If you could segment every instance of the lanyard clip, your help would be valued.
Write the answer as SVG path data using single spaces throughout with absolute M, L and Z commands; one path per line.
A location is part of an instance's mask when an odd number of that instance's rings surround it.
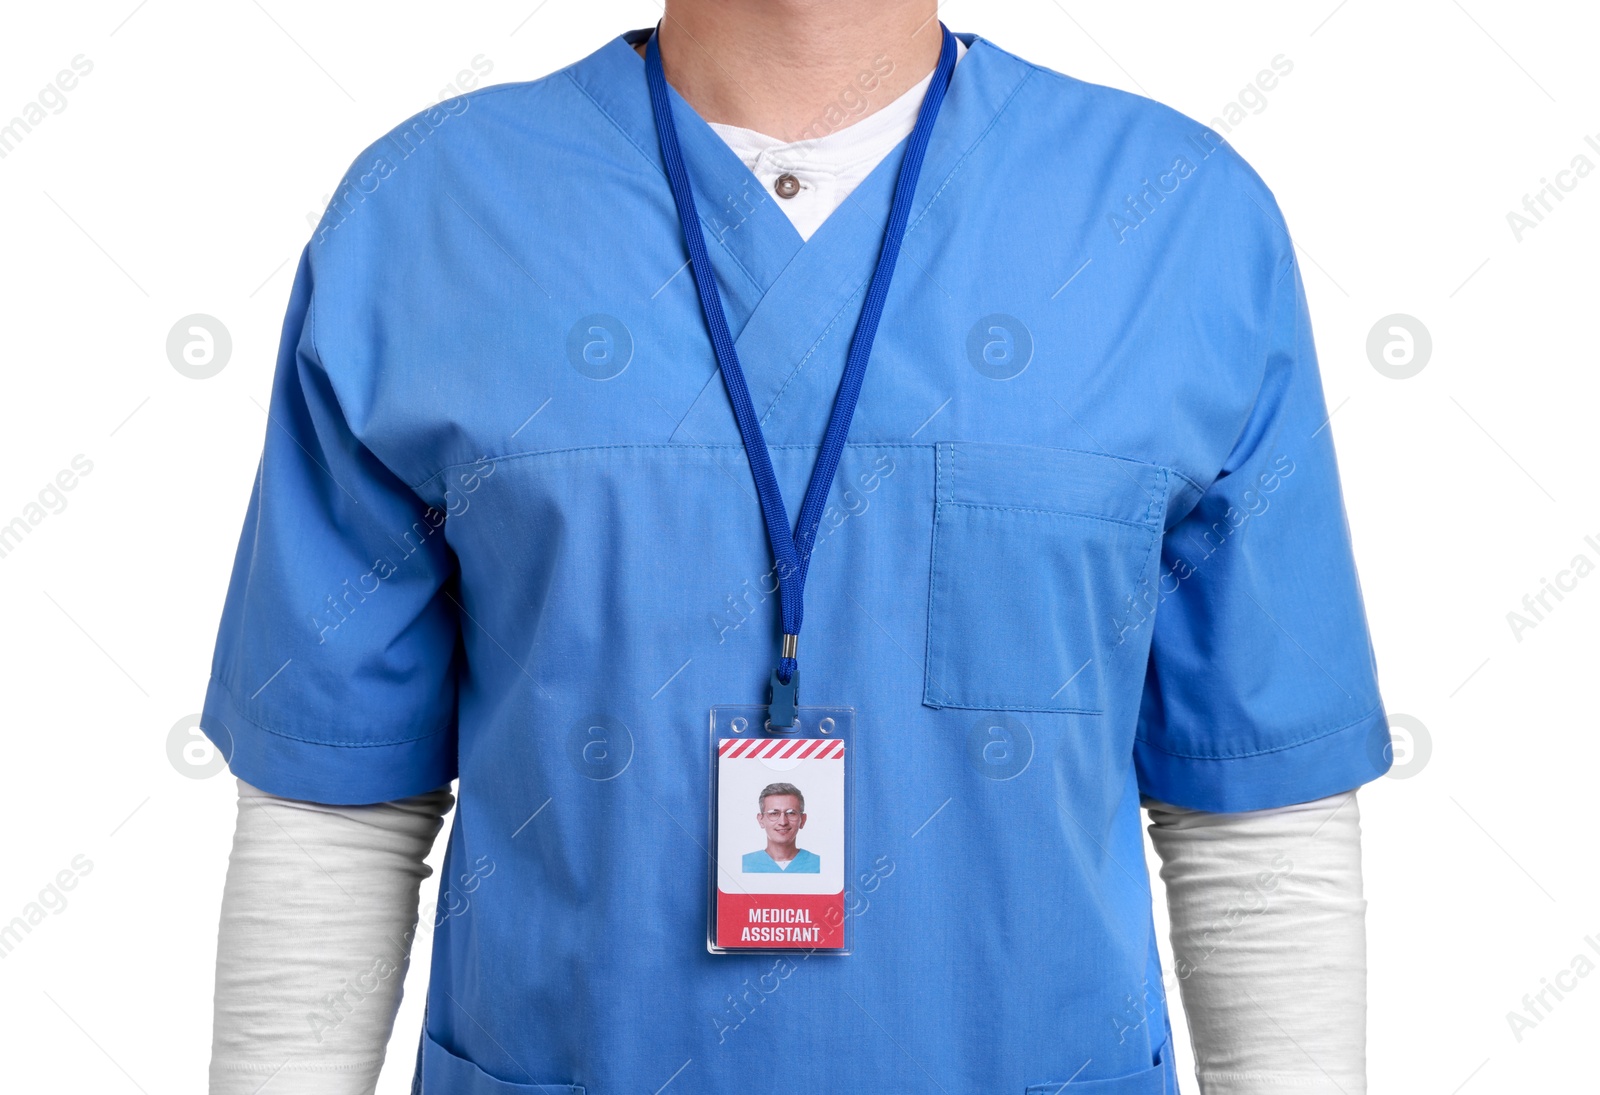
M 771 675 L 768 723 L 773 728 L 788 728 L 795 726 L 797 711 L 798 668 L 792 670 L 787 684 L 780 681 L 776 667 Z

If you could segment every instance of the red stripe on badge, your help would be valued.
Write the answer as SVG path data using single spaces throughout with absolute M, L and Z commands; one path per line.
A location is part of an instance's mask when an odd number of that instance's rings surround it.
M 733 894 L 718 889 L 716 935 L 718 947 L 734 949 L 838 950 L 844 948 L 845 896 L 842 891 L 835 894 Z
M 757 759 L 764 758 L 776 760 L 798 759 L 803 760 L 841 759 L 845 751 L 844 741 L 813 738 L 792 739 L 752 739 L 721 739 L 718 749 L 718 756 L 729 759 Z

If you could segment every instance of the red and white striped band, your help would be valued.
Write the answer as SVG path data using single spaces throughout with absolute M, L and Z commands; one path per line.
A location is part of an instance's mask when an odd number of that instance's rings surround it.
M 733 738 L 719 740 L 718 757 L 748 759 L 754 758 L 785 759 L 842 759 L 845 749 L 845 742 L 835 739 L 809 738 L 792 739 L 776 738 Z

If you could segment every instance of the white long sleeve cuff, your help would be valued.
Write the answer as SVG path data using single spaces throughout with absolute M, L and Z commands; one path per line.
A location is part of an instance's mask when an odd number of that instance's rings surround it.
M 454 799 L 447 788 L 396 802 L 367 806 L 327 806 L 278 798 L 239 781 L 239 809 L 223 900 L 218 945 L 210 1087 L 213 1095 L 369 1095 L 375 1088 L 400 999 L 415 926 L 420 883 L 430 872 L 424 861 Z
M 1168 900 L 1176 974 L 1188 1022 L 1202 1095 L 1365 1095 L 1366 955 L 1358 809 L 1353 791 L 1304 804 L 1238 814 L 1207 813 L 1145 800 Z

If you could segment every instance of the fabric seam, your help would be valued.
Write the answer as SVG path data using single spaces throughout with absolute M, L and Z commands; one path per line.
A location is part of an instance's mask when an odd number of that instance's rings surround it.
M 621 124 L 578 80 L 576 75 L 569 68 L 565 73 L 570 83 L 610 124 L 622 137 L 625 142 L 634 148 L 649 165 L 665 178 L 665 172 L 648 151 L 631 137 Z M 726 244 L 723 238 L 707 220 L 696 204 L 696 218 L 703 232 L 716 239 L 717 245 L 754 289 L 761 290 L 761 284 L 740 258 Z
M 978 148 L 988 137 L 1024 86 L 1032 77 L 1034 73 L 1031 67 L 1022 76 L 994 113 L 982 132 L 975 137 L 957 159 L 916 217 L 905 227 L 902 237 L 902 247 L 919 225 L 931 212 L 944 192 L 952 183 Z M 761 422 L 766 422 L 806 364 L 816 353 L 828 335 L 839 323 L 856 297 L 870 290 L 872 275 L 868 274 L 858 285 L 815 339 L 785 380 L 761 415 Z
M 1157 744 L 1142 733 L 1136 733 L 1135 740 L 1153 750 L 1178 759 L 1203 760 L 1221 760 L 1246 759 L 1290 750 L 1348 731 L 1370 720 L 1373 714 L 1382 710 L 1381 700 L 1355 719 L 1326 731 L 1314 734 L 1290 743 L 1249 752 L 1204 754 L 1177 752 Z
M 449 472 L 460 468 L 475 467 L 486 462 L 497 464 L 515 460 L 589 452 L 662 449 L 682 451 L 743 451 L 742 443 L 735 441 L 722 443 L 680 442 L 665 441 L 592 445 L 574 445 L 557 448 L 528 450 L 455 462 L 446 465 L 410 486 L 411 490 L 418 490 Z M 1016 447 L 1050 449 L 1130 463 L 1174 474 L 1193 484 L 1182 472 L 1167 466 L 1104 452 L 1027 443 Z M 897 441 L 861 440 L 850 439 L 847 444 L 850 449 L 887 449 L 920 450 L 955 444 L 987 444 L 983 442 L 950 441 L 918 443 Z M 768 443 L 771 451 L 815 449 L 815 443 Z
M 1056 510 L 1037 507 L 991 503 L 979 503 L 960 501 L 944 501 L 936 504 L 942 507 L 960 507 L 1020 513 L 1036 514 L 1044 516 L 1067 517 L 1104 522 L 1122 525 L 1148 532 L 1154 532 L 1150 521 L 1118 518 L 1072 510 Z
M 366 742 L 331 742 L 302 737 L 270 727 L 245 712 L 232 688 L 214 673 L 209 677 L 226 695 L 230 706 L 237 717 L 259 730 L 277 737 L 306 744 L 336 748 L 377 748 L 415 743 L 448 733 L 450 728 L 447 724 L 435 730 L 414 737 Z

